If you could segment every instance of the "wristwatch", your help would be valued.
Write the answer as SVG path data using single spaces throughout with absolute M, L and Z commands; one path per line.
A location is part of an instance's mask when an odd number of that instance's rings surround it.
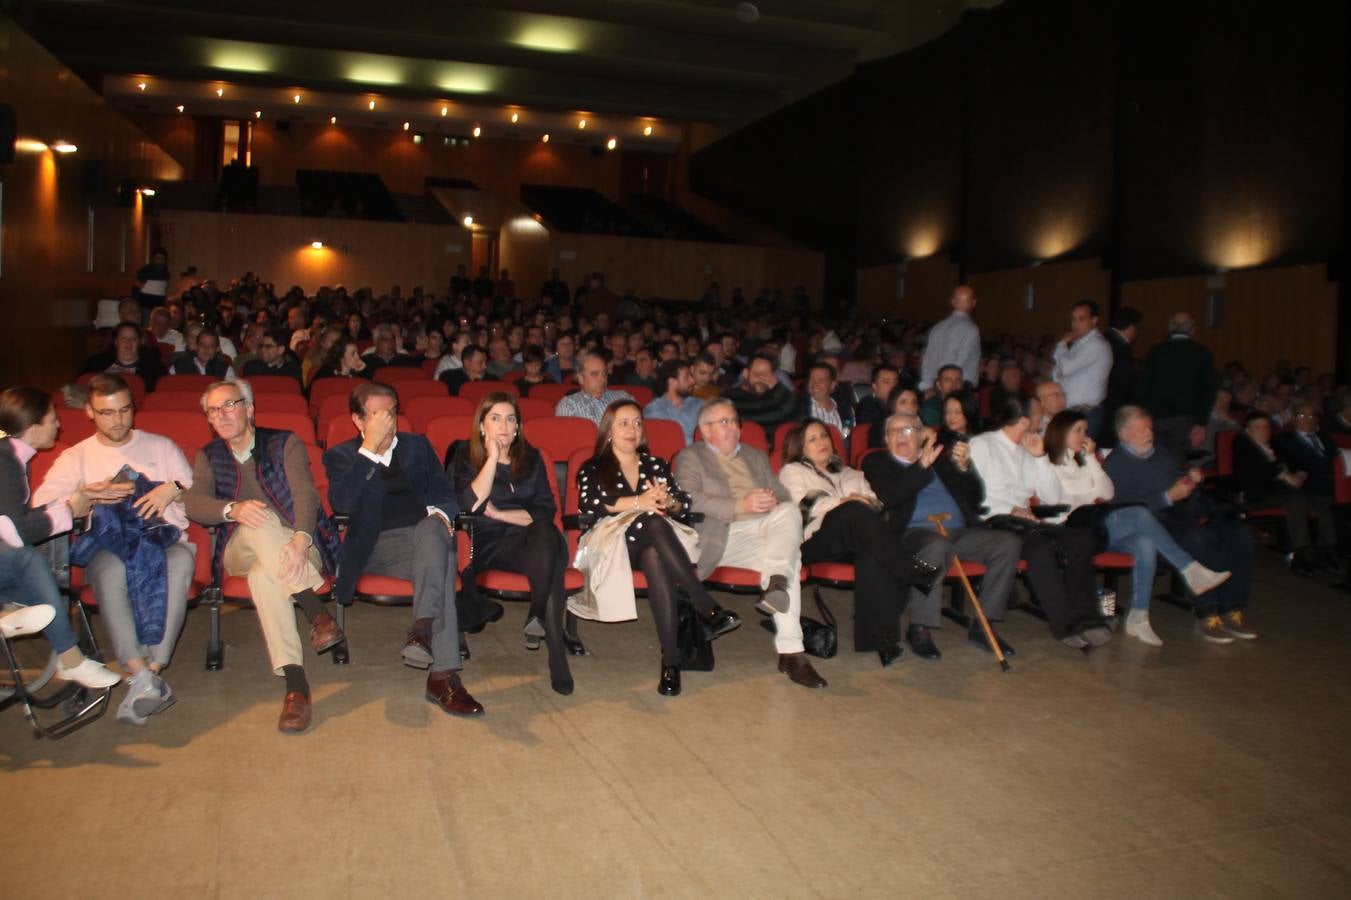
M 235 504 L 233 501 L 226 504 L 223 510 L 223 516 L 226 521 L 232 521 L 232 512 Z

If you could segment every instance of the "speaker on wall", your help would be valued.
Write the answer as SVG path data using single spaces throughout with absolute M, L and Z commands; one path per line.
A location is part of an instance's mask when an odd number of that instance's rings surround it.
M 15 157 L 15 143 L 17 135 L 17 128 L 16 117 L 12 106 L 0 102 L 0 164 L 8 164 L 13 162 Z

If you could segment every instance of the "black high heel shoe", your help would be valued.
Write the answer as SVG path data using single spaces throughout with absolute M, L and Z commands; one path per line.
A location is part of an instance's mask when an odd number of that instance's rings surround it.
M 715 606 L 714 611 L 706 618 L 700 615 L 700 620 L 703 625 L 707 639 L 711 641 L 740 627 L 742 621 L 736 613 L 727 609 Z
M 570 612 L 566 614 L 563 638 L 563 644 L 567 653 L 574 656 L 587 656 L 587 651 L 577 634 L 578 618 Z
M 662 665 L 658 688 L 658 693 L 665 696 L 675 696 L 681 694 L 681 672 L 679 667 Z

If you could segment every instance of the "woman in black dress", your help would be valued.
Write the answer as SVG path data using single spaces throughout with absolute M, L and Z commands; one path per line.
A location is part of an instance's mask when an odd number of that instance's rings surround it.
M 520 413 L 513 396 L 502 391 L 485 394 L 476 411 L 469 441 L 458 449 L 451 462 L 451 478 L 462 509 L 475 515 L 473 541 L 475 569 L 497 569 L 526 575 L 532 594 L 524 635 L 527 649 L 537 650 L 542 640 L 548 645 L 551 684 L 556 693 L 569 694 L 574 688 L 565 653 L 585 651 L 574 638 L 565 645 L 564 622 L 564 575 L 567 565 L 567 544 L 555 521 L 557 508 L 547 479 L 551 477 L 539 452 L 527 443 L 521 431 Z
M 678 612 L 676 591 L 685 592 L 711 638 L 732 631 L 742 623 L 736 614 L 718 607 L 695 573 L 694 565 L 666 516 L 689 511 L 690 497 L 679 488 L 666 461 L 647 452 L 640 407 L 630 399 L 612 402 L 601 418 L 594 454 L 580 469 L 577 476 L 580 512 L 598 517 L 637 513 L 624 534 L 631 570 L 642 571 L 647 580 L 649 600 L 658 633 L 662 663 L 658 692 L 669 697 L 681 693 L 680 652 L 677 641 Z

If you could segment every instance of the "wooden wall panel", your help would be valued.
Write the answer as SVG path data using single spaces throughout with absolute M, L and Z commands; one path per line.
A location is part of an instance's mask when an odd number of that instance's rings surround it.
M 58 155 L 49 150 L 19 151 L 13 163 L 0 166 L 0 185 L 3 189 L 3 219 L 0 223 L 0 314 L 6 326 L 0 330 L 0 387 L 25 382 L 52 389 L 70 378 L 89 351 L 94 300 L 125 295 L 136 269 L 145 261 L 144 220 L 138 208 L 106 211 L 121 180 L 172 180 L 182 177 L 179 166 L 8 18 L 0 14 L 0 97 L 14 108 L 19 138 L 47 143 L 61 137 L 79 146 L 75 154 Z M 88 267 L 90 209 L 94 209 L 94 266 Z M 130 233 L 122 239 L 124 224 Z
M 1198 323 L 1196 339 L 1211 348 L 1220 367 L 1235 359 L 1258 376 L 1271 371 L 1279 360 L 1311 366 L 1317 374 L 1335 370 L 1337 314 L 1337 285 L 1329 281 L 1325 265 L 1311 265 L 1231 272 L 1226 275 L 1223 293 L 1225 298 L 1223 327 L 1206 327 L 1207 277 L 1201 276 L 1128 282 L 1122 285 L 1122 303 L 1140 309 L 1146 316 L 1137 346 L 1141 355 L 1152 345 L 1165 338 L 1168 318 L 1175 312 L 1188 311 Z
M 983 338 L 989 340 L 1004 332 L 1027 339 L 1039 339 L 1043 334 L 1062 335 L 1067 329 L 1071 305 L 1082 299 L 1095 299 L 1106 318 L 1111 288 L 1111 274 L 1102 268 L 1096 259 L 1069 262 L 975 274 L 968 279 L 978 298 L 975 316 L 980 325 Z M 1029 283 L 1035 287 L 1035 309 L 1025 309 L 1025 290 Z
M 957 283 L 958 271 L 956 265 L 944 254 L 909 261 L 904 267 L 905 279 L 905 299 L 898 298 L 898 278 L 902 270 L 900 262 L 860 269 L 857 273 L 857 299 L 859 311 L 866 315 L 881 318 L 901 318 L 913 321 L 935 321 L 946 316 L 950 309 L 949 299 Z
M 700 298 L 711 281 L 718 281 L 724 298 L 737 286 L 750 300 L 763 288 L 782 290 L 787 295 L 798 285 L 804 286 L 813 303 L 819 305 L 824 287 L 824 255 L 807 250 L 581 234 L 550 234 L 549 266 L 559 268 L 563 278 L 575 287 L 590 271 L 604 272 L 607 286 L 618 295 L 631 288 L 639 295 L 688 300 Z
M 163 242 L 176 268 L 196 264 L 202 277 L 224 282 L 251 270 L 283 291 L 296 284 L 312 294 L 319 286 L 343 284 L 351 289 L 367 286 L 381 294 L 397 283 L 406 295 L 416 286 L 442 294 L 458 264 L 469 265 L 471 249 L 467 232 L 459 227 L 308 218 L 167 210 L 159 216 Z M 313 240 L 322 240 L 324 248 L 316 251 L 310 245 Z
M 550 264 L 550 238 L 548 230 L 527 216 L 518 216 L 505 222 L 499 231 L 499 268 L 507 268 L 516 286 L 518 296 L 533 297 L 549 276 Z

